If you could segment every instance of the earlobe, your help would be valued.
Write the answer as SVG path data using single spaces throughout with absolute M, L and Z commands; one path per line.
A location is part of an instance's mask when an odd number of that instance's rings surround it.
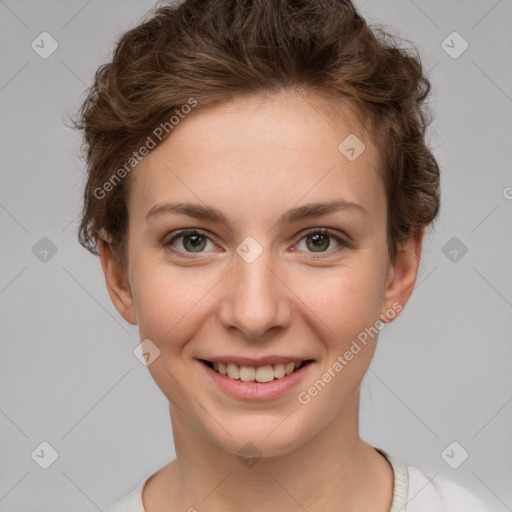
M 386 322 L 386 317 L 388 322 L 397 316 L 395 312 L 400 311 L 404 308 L 410 297 L 414 288 L 418 272 L 421 256 L 422 245 L 425 229 L 423 228 L 398 249 L 397 255 L 394 263 L 390 265 L 380 313 L 381 320 Z
M 135 313 L 132 294 L 126 274 L 115 257 L 112 250 L 111 244 L 105 240 L 101 240 L 99 244 L 100 256 L 101 263 L 104 274 L 108 292 L 111 299 L 114 305 L 118 311 L 128 323 L 136 325 L 137 321 Z

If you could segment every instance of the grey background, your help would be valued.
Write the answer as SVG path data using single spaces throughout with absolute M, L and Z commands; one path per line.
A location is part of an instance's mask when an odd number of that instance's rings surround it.
M 136 326 L 126 325 L 109 300 L 98 260 L 79 246 L 76 235 L 84 173 L 79 155 L 80 135 L 65 127 L 66 114 L 74 114 L 97 67 L 108 59 L 115 40 L 152 6 L 154 1 L 88 0 L 56 1 L 0 0 L 0 33 L 2 61 L 0 72 L 1 145 L 0 196 L 1 263 L 0 268 L 0 511 L 101 511 L 134 488 L 137 483 L 175 457 L 167 401 L 133 353 L 139 341 Z M 512 336 L 512 199 L 512 108 L 511 29 L 512 0 L 488 1 L 367 0 L 356 3 L 370 23 L 380 22 L 420 47 L 434 87 L 433 102 L 436 118 L 428 134 L 442 170 L 442 208 L 434 230 L 425 241 L 420 273 L 413 297 L 399 318 L 381 332 L 378 348 L 362 387 L 361 436 L 409 465 L 421 467 L 430 477 L 444 476 L 469 488 L 497 512 L 512 510 Z M 42 31 L 48 31 L 60 46 L 48 59 L 42 59 L 30 46 Z M 450 468 L 440 455 L 453 440 L 469 452 L 469 458 L 457 469 Z M 455 30 L 469 42 L 469 48 L 455 60 L 440 45 Z M 46 440 L 60 455 L 48 469 L 42 469 L 30 456 Z M 467 247 L 467 253 L 455 262 L 448 257 L 454 243 Z M 41 239 L 46 236 L 58 251 L 41 259 L 49 243 Z

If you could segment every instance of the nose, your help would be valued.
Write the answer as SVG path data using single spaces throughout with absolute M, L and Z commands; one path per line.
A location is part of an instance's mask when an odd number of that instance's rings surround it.
M 225 329 L 239 331 L 242 337 L 253 340 L 262 340 L 271 330 L 274 336 L 277 329 L 284 329 L 289 325 L 291 318 L 291 292 L 284 279 L 280 274 L 280 266 L 273 256 L 270 250 L 264 250 L 254 261 L 235 254 L 233 268 L 226 277 L 227 281 L 218 310 L 218 319 Z

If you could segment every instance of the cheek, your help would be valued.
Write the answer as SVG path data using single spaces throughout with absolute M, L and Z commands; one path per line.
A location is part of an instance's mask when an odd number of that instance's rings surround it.
M 368 325 L 373 325 L 378 318 L 382 292 L 380 284 L 381 279 L 376 266 L 366 265 L 354 265 L 322 272 L 317 271 L 302 275 L 295 288 L 299 297 L 304 297 L 304 301 L 307 306 L 330 330 L 329 339 L 339 335 L 337 343 L 341 343 L 349 337 L 355 336 Z
M 309 316 L 310 326 L 313 332 L 322 342 L 324 349 L 324 360 L 315 377 L 315 382 L 311 388 L 305 389 L 303 398 L 314 404 L 310 411 L 315 415 L 330 414 L 341 409 L 343 405 L 356 390 L 369 367 L 375 351 L 378 335 L 383 324 L 379 322 L 380 287 L 378 276 L 367 267 L 355 267 L 340 269 L 315 280 L 314 293 L 310 293 L 304 307 L 304 317 Z M 305 287 L 298 295 L 307 296 Z M 323 397 L 316 400 L 316 394 Z
M 142 266 L 137 273 L 137 282 L 136 295 L 134 300 L 141 337 L 150 339 L 160 347 L 165 346 L 167 351 L 177 344 L 172 341 L 186 340 L 192 337 L 197 329 L 198 317 L 207 302 L 207 294 L 210 287 L 208 279 L 201 279 L 191 271 L 173 270 L 167 265 Z

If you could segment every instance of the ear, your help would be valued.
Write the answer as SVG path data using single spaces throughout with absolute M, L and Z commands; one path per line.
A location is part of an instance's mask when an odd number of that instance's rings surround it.
M 100 258 L 109 295 L 114 305 L 118 311 L 128 323 L 136 325 L 137 323 L 133 302 L 132 294 L 126 274 L 117 260 L 114 255 L 111 244 L 105 240 L 100 240 L 99 246 Z
M 417 276 L 421 257 L 422 245 L 425 229 L 424 227 L 414 236 L 409 239 L 406 243 L 399 247 L 394 263 L 389 263 L 387 278 L 381 306 L 380 316 L 381 320 L 385 323 L 392 321 L 405 306 L 409 299 L 413 291 Z

